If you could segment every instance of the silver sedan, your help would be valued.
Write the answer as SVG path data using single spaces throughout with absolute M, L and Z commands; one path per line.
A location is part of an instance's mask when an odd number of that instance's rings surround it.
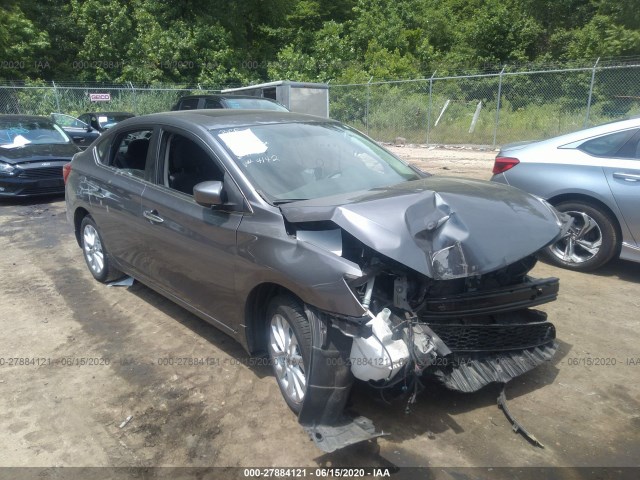
M 547 248 L 545 254 L 551 262 L 559 266 L 575 270 L 587 271 L 601 267 L 615 257 L 640 262 L 640 118 L 614 122 L 546 140 L 532 143 L 507 145 L 500 150 L 494 164 L 492 181 L 508 184 L 546 199 L 560 211 L 571 215 L 574 219 L 573 227 L 566 236 Z

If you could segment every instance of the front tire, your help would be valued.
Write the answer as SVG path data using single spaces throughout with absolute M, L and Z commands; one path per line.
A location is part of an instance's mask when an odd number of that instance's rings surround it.
M 561 202 L 554 207 L 559 211 L 568 214 L 574 218 L 573 225 L 565 237 L 545 249 L 545 256 L 550 263 L 563 268 L 578 271 L 590 271 L 601 267 L 610 261 L 617 254 L 620 241 L 618 232 L 613 219 L 600 208 L 587 202 L 577 201 Z
M 306 392 L 312 340 L 309 321 L 300 302 L 288 295 L 279 295 L 270 302 L 267 312 L 266 332 L 269 355 L 275 376 L 284 399 L 293 412 L 299 413 L 302 407 Z
M 102 283 L 106 283 L 122 277 L 123 273 L 115 268 L 112 263 L 109 255 L 104 246 L 104 244 L 98 230 L 97 226 L 91 216 L 88 215 L 83 218 L 80 229 L 81 244 L 86 264 L 94 278 Z

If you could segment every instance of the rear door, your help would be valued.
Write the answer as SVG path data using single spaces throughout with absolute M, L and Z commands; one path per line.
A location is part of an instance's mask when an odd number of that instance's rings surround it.
M 97 173 L 86 179 L 82 187 L 92 207 L 92 215 L 98 226 L 107 250 L 126 270 L 133 270 L 138 263 L 137 259 L 145 246 L 141 241 L 144 224 L 141 207 L 141 197 L 144 190 L 150 182 L 155 172 L 152 152 L 156 146 L 156 129 L 152 126 L 130 128 L 113 137 L 106 138 L 93 150 L 98 166 Z
M 193 198 L 193 188 L 197 183 L 209 180 L 230 181 L 216 155 L 200 138 L 183 130 L 167 128 L 162 131 L 158 149 L 156 181 L 145 189 L 142 198 L 142 214 L 145 219 L 144 233 L 142 237 L 145 247 L 143 255 L 138 258 L 140 267 L 154 284 L 196 310 L 206 315 L 211 321 L 232 331 L 237 331 L 227 320 L 238 307 L 235 288 L 236 246 L 236 231 L 243 216 L 242 212 L 227 211 L 223 208 L 206 208 L 196 203 Z

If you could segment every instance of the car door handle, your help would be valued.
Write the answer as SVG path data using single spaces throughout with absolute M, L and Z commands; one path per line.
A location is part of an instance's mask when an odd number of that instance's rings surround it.
M 159 213 L 155 210 L 148 210 L 143 212 L 143 216 L 151 222 L 154 223 L 160 223 L 164 222 L 164 219 L 157 214 Z
M 615 172 L 614 174 L 613 172 L 613 177 L 618 179 L 622 179 L 629 182 L 639 182 L 640 180 L 640 175 L 636 174 L 625 173 L 619 172 Z

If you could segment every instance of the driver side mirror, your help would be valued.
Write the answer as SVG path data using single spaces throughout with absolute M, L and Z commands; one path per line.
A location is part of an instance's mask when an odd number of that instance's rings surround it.
M 195 185 L 193 189 L 194 200 L 199 204 L 205 207 L 210 207 L 224 204 L 224 196 L 223 182 L 219 181 L 205 181 Z

